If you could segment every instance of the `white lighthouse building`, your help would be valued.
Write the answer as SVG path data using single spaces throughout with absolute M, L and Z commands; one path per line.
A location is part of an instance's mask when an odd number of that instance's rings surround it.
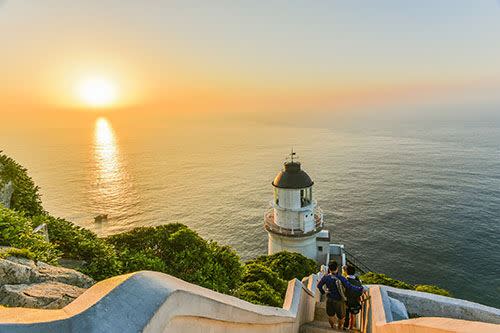
M 296 252 L 319 262 L 324 262 L 329 252 L 330 235 L 328 230 L 324 229 L 323 214 L 313 195 L 313 182 L 307 173 L 301 169 L 301 163 L 295 160 L 295 152 L 290 153 L 290 160 L 284 163 L 284 167 L 277 175 L 272 183 L 274 190 L 274 198 L 271 203 L 271 209 L 265 213 L 264 226 L 268 234 L 268 254 L 284 251 Z

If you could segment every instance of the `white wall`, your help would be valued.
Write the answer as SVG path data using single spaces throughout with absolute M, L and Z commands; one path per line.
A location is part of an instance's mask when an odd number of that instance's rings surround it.
M 315 229 L 314 210 L 313 200 L 310 205 L 301 208 L 300 189 L 284 189 L 278 188 L 277 190 L 279 201 L 278 205 L 275 205 L 274 211 L 275 223 L 280 226 L 290 229 L 299 229 L 308 232 Z
M 317 252 L 316 233 L 308 237 L 290 237 L 280 236 L 269 232 L 268 243 L 268 254 L 273 254 L 282 251 L 287 250 L 285 251 L 300 253 L 305 256 L 314 260 L 317 260 Z
M 66 333 L 82 332 L 91 333 L 103 332 L 112 333 L 144 332 L 149 333 L 173 332 L 194 333 L 202 332 L 219 333 L 239 332 L 258 333 L 298 333 L 301 325 L 314 319 L 315 304 L 319 297 L 316 285 L 322 274 L 318 273 L 307 278 L 304 283 L 296 279 L 290 281 L 282 308 L 257 305 L 195 285 L 186 282 L 163 273 L 144 271 L 102 281 L 93 286 L 73 302 L 61 310 L 54 310 L 19 308 L 0 308 L 0 332 L 17 333 L 47 333 L 51 332 Z

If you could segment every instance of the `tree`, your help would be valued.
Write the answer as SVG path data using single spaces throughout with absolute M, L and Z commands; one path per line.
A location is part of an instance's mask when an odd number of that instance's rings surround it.
M 278 274 L 283 280 L 287 281 L 296 278 L 300 280 L 305 277 L 317 272 L 319 269 L 318 265 L 315 261 L 300 254 L 286 251 L 282 251 L 269 256 L 260 256 L 253 260 L 248 261 L 247 264 L 254 263 L 262 264 Z
M 156 267 L 164 272 L 189 282 L 203 286 L 219 292 L 230 293 L 237 287 L 241 278 L 241 265 L 238 255 L 229 247 L 220 245 L 212 241 L 206 241 L 195 232 L 184 225 L 176 223 L 154 227 L 140 227 L 127 232 L 108 237 L 107 241 L 115 246 L 119 252 L 129 251 L 131 253 L 146 251 L 142 259 L 149 265 L 153 258 L 159 258 L 165 265 Z M 139 261 L 135 267 L 140 269 Z
M 91 231 L 76 225 L 66 220 L 45 215 L 33 216 L 33 223 L 35 226 L 43 223 L 47 224 L 50 241 L 62 252 L 64 258 L 84 260 L 82 267 L 77 268 L 82 272 L 97 280 L 101 280 L 121 273 L 121 263 L 113 246 L 109 244 L 103 239 L 99 238 L 96 234 Z
M 142 270 L 149 270 L 153 271 L 166 272 L 166 267 L 164 261 L 157 257 L 149 250 L 144 250 L 135 252 L 128 250 L 124 250 L 119 254 L 119 258 L 122 264 L 122 273 L 129 273 Z
M 278 292 L 276 291 L 263 280 L 257 281 L 244 283 L 237 288 L 234 294 L 234 296 L 252 303 L 262 305 L 266 305 L 278 307 L 282 306 L 283 301 Z
M 37 187 L 27 173 L 27 170 L 12 159 L 4 154 L 0 150 L 0 189 L 7 181 L 12 181 L 13 187 L 13 191 L 10 203 L 10 208 L 19 212 L 23 212 L 25 216 L 30 217 L 44 212 L 41 202 L 38 185 Z
M 297 253 L 283 251 L 269 256 L 260 256 L 252 260 L 249 260 L 244 267 L 242 278 L 242 284 L 234 292 L 235 296 L 253 303 L 274 306 L 281 306 L 287 290 L 288 281 L 296 278 L 301 279 L 304 277 L 317 272 L 317 265 L 315 261 Z
M 269 268 L 261 264 L 257 263 L 252 263 L 245 265 L 242 278 L 242 283 L 255 282 L 260 280 L 265 282 L 280 295 L 281 299 L 283 299 L 285 295 L 288 283 L 279 276 L 279 274 L 273 271 Z

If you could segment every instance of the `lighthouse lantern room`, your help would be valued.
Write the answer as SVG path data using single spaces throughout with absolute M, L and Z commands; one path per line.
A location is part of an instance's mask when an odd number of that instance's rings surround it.
M 298 252 L 309 258 L 322 262 L 328 253 L 329 235 L 328 230 L 323 230 L 323 214 L 313 195 L 313 182 L 307 173 L 301 169 L 301 164 L 296 159 L 296 153 L 292 150 L 290 157 L 284 164 L 283 168 L 277 175 L 272 183 L 274 190 L 274 197 L 271 203 L 271 207 L 266 213 L 264 219 L 264 226 L 268 234 L 268 253 L 271 254 L 282 251 Z

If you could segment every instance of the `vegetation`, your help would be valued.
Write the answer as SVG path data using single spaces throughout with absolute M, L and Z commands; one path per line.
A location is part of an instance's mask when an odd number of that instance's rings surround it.
M 4 259 L 10 257 L 16 257 L 25 258 L 33 260 L 35 260 L 35 254 L 29 250 L 25 248 L 20 249 L 18 248 L 6 248 L 6 250 L 2 250 L 0 253 L 0 259 Z
M 247 264 L 254 263 L 260 264 L 269 268 L 273 271 L 279 274 L 282 279 L 286 281 L 296 278 L 300 280 L 305 277 L 317 272 L 319 270 L 319 266 L 315 261 L 297 253 L 284 251 L 268 256 L 260 256 L 255 259 L 249 261 Z
M 261 256 L 247 262 L 244 268 L 242 279 L 243 284 L 235 291 L 235 296 L 250 302 L 257 304 L 263 304 L 275 306 L 281 306 L 283 302 L 289 280 L 296 278 L 301 279 L 319 271 L 316 262 L 300 254 L 284 251 L 268 256 Z
M 380 284 L 398 288 L 403 289 L 414 289 L 414 287 L 408 283 L 391 278 L 384 274 L 376 273 L 372 272 L 368 272 L 368 273 L 361 275 L 360 278 L 364 284 Z
M 28 217 L 44 213 L 42 205 L 38 186 L 36 186 L 31 178 L 27 175 L 27 170 L 12 159 L 0 151 L 0 189 L 9 181 L 12 181 L 13 187 L 13 191 L 10 203 L 10 208 L 19 212 L 23 212 Z
M 97 280 L 101 280 L 122 273 L 122 263 L 119 259 L 114 247 L 89 230 L 80 227 L 66 220 L 52 217 L 47 215 L 40 215 L 33 217 L 33 225 L 37 226 L 43 223 L 47 224 L 50 242 L 57 247 L 58 250 L 62 252 L 62 257 L 71 259 L 84 260 L 82 267 L 78 269 L 84 273 Z
M 425 292 L 439 295 L 451 297 L 451 293 L 447 290 L 437 287 L 439 286 L 431 285 L 415 285 L 414 288 L 417 291 Z
M 361 275 L 360 278 L 364 284 L 380 284 L 394 287 L 402 289 L 407 289 L 419 291 L 441 295 L 446 296 L 451 296 L 450 292 L 446 290 L 433 285 L 412 285 L 405 282 L 401 281 L 391 278 L 384 274 L 369 272 L 368 273 Z
M 276 291 L 265 282 L 261 280 L 257 281 L 244 283 L 235 291 L 234 296 L 252 303 L 256 304 L 273 306 L 277 307 L 281 307 L 283 303 L 283 299 L 277 291 Z
M 277 292 L 282 299 L 285 295 L 288 283 L 288 281 L 282 279 L 278 273 L 265 266 L 261 264 L 255 263 L 250 263 L 245 265 L 243 274 L 242 279 L 242 283 L 246 283 L 260 281 L 264 282 Z
M 239 285 L 241 278 L 241 264 L 238 255 L 229 247 L 220 245 L 212 241 L 207 241 L 184 225 L 176 223 L 154 227 L 140 227 L 127 232 L 111 236 L 106 240 L 118 250 L 123 263 L 130 258 L 130 254 L 134 253 L 132 265 L 125 266 L 125 271 L 132 271 L 138 268 L 152 268 L 180 278 L 186 281 L 224 293 L 230 293 Z
M 55 245 L 46 241 L 41 235 L 35 234 L 32 232 L 33 226 L 30 219 L 24 216 L 24 214 L 0 206 L 0 246 L 7 246 L 24 249 L 35 259 L 44 261 L 50 263 L 55 263 L 60 256 L 60 252 Z

